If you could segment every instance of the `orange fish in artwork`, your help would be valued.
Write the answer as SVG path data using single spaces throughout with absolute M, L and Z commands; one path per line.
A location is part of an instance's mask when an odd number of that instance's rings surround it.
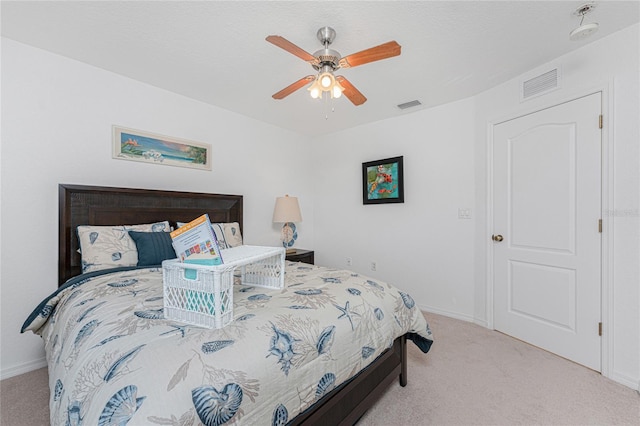
M 396 189 L 397 185 L 393 185 L 395 186 L 391 189 L 387 189 L 383 188 L 378 190 L 378 193 L 382 194 L 387 193 L 391 193 Z
M 125 142 L 124 141 L 123 145 L 140 146 L 139 145 L 137 141 L 130 138 Z
M 377 186 L 377 182 L 373 182 L 370 189 L 370 194 L 372 194 L 375 190 L 375 189 Z
M 383 173 L 379 173 L 379 174 L 384 180 L 384 182 L 391 183 L 393 180 L 392 176 L 389 174 Z

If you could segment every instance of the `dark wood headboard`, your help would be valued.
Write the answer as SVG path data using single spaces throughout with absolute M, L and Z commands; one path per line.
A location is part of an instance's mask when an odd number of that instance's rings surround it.
M 175 227 L 177 222 L 187 222 L 207 212 L 212 222 L 239 222 L 242 231 L 243 205 L 243 197 L 239 195 L 229 195 L 155 190 L 59 184 L 59 286 L 68 279 L 81 273 L 81 257 L 78 252 L 79 246 L 76 229 L 80 225 L 125 225 L 149 223 L 167 220 Z

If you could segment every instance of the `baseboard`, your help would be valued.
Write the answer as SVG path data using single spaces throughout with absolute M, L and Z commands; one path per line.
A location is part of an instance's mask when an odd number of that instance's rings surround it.
M 615 372 L 608 377 L 608 378 L 616 382 L 635 390 L 640 393 L 640 381 L 638 381 L 638 378 L 634 378 Z
M 46 358 L 43 357 L 39 359 L 28 362 L 12 367 L 6 369 L 0 370 L 0 380 L 6 379 L 33 371 L 43 367 L 47 366 Z
M 485 328 L 489 328 L 487 320 L 482 320 L 475 318 L 473 320 L 474 325 L 475 324 L 481 326 Z
M 427 312 L 445 316 L 448 317 L 474 323 L 477 321 L 471 316 L 455 312 L 443 310 L 428 306 L 424 305 L 419 305 L 420 310 Z

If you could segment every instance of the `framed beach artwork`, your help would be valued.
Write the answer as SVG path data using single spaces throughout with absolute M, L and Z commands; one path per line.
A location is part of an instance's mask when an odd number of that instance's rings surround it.
M 191 168 L 203 170 L 212 170 L 211 161 L 211 145 L 166 136 L 117 126 L 113 126 L 113 158 L 133 161 Z
M 404 187 L 403 164 L 403 156 L 395 157 L 362 163 L 363 191 L 363 204 L 404 203 Z

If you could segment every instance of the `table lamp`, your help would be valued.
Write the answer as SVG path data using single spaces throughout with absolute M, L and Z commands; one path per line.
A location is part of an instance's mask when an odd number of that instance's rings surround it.
M 302 217 L 297 197 L 289 197 L 289 195 L 285 195 L 284 197 L 277 197 L 273 215 L 273 223 L 284 223 L 281 235 L 282 244 L 286 249 L 287 254 L 294 253 L 296 250 L 292 248 L 298 236 L 294 222 L 302 222 Z

